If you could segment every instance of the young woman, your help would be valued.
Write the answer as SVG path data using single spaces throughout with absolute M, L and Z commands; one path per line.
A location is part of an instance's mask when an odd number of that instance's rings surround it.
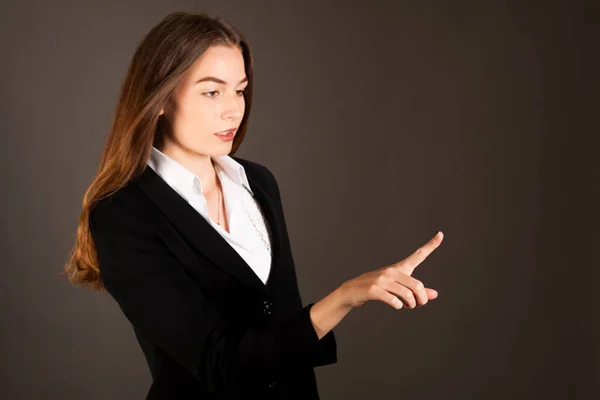
M 233 155 L 244 140 L 251 107 L 253 83 L 252 56 L 247 42 L 241 33 L 223 19 L 206 15 L 179 12 L 166 16 L 140 43 L 124 80 L 113 122 L 97 175 L 85 194 L 75 246 L 65 270 L 71 282 L 110 293 L 131 323 L 147 361 L 153 380 L 147 399 L 227 399 L 234 398 L 319 399 L 313 367 L 337 363 L 337 351 L 333 328 L 353 309 L 375 299 L 396 308 L 422 306 L 438 295 L 411 276 L 414 269 L 442 242 L 441 232 L 407 259 L 347 281 L 319 302 L 302 306 L 278 184 L 268 167 Z

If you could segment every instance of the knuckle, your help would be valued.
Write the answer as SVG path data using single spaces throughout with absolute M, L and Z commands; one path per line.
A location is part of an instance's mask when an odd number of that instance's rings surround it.
M 420 292 L 425 290 L 425 288 L 424 284 L 420 281 L 417 280 L 415 284 L 415 290 Z
M 411 268 L 411 264 L 412 265 L 410 261 L 405 261 L 398 265 L 397 270 L 398 271 L 403 272 Z
M 373 284 L 371 285 L 370 285 L 367 291 L 368 295 L 372 298 L 376 298 L 378 294 L 378 286 L 374 284 Z
M 406 297 L 409 308 L 415 308 L 416 304 L 416 302 L 412 292 L 409 289 L 406 294 Z

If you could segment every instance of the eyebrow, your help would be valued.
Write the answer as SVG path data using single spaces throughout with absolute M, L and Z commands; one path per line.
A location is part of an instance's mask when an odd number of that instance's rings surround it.
M 196 81 L 195 84 L 199 84 L 199 83 L 207 81 L 214 82 L 220 84 L 227 85 L 227 82 L 221 79 L 211 76 L 207 76 Z M 241 80 L 238 84 L 248 81 L 248 77 L 247 76 Z

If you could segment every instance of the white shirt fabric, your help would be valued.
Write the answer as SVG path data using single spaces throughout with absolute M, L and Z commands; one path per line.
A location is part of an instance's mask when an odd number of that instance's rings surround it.
M 260 279 L 266 284 L 271 266 L 271 252 L 269 231 L 260 207 L 254 198 L 243 166 L 227 155 L 212 157 L 222 186 L 226 212 L 229 223 L 229 232 L 210 219 L 206 200 L 202 192 L 202 185 L 200 179 L 193 173 L 181 164 L 154 147 L 147 163 L 155 172 L 193 207 L 230 245 L 246 262 Z

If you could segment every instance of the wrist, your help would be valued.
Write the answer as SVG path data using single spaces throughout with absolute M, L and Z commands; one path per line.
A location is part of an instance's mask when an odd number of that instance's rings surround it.
M 346 292 L 348 293 L 345 288 L 337 288 L 324 298 L 313 305 L 310 311 L 310 318 L 319 339 L 326 335 L 331 330 L 351 311 L 352 307 L 348 304 Z
M 351 310 L 353 307 L 352 303 L 351 292 L 347 282 L 345 282 L 332 292 L 337 300 L 338 306 L 342 309 L 347 310 Z

